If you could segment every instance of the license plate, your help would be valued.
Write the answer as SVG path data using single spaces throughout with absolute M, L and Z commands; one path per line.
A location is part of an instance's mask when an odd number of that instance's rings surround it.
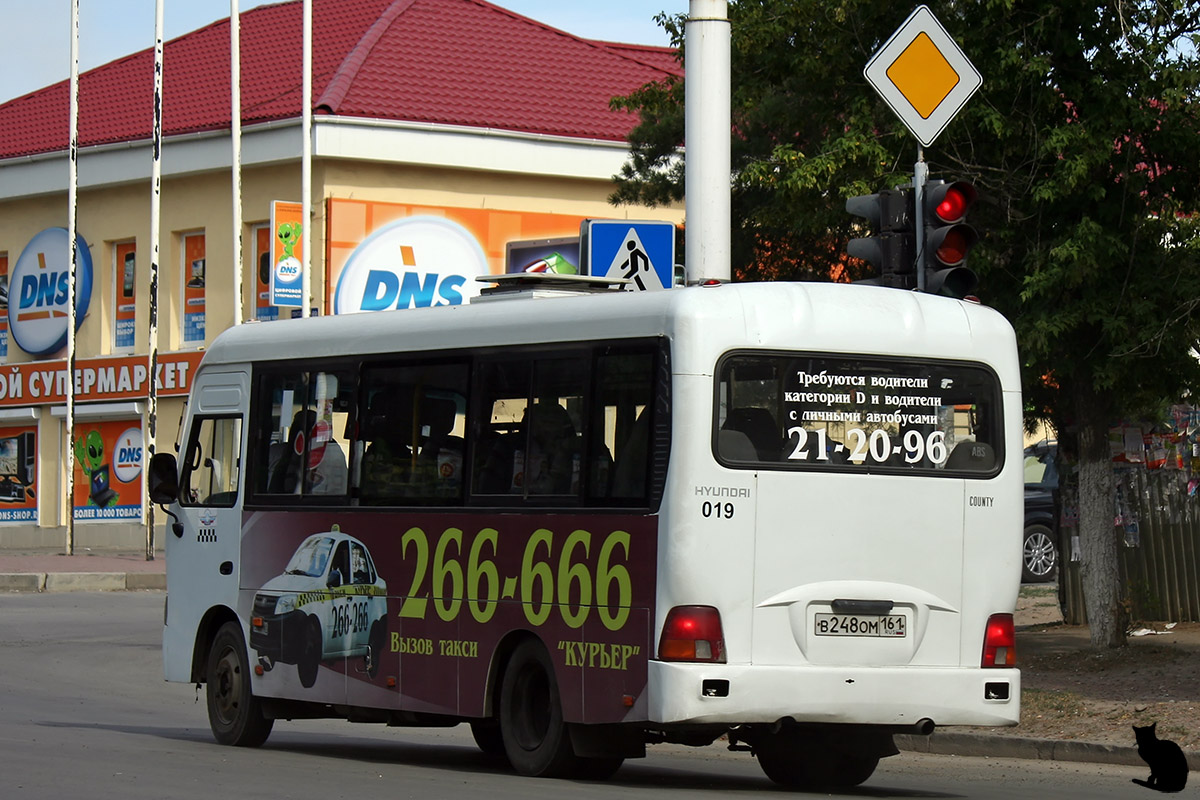
M 906 617 L 902 615 L 868 616 L 819 613 L 815 615 L 814 631 L 817 636 L 879 637 L 902 638 L 906 636 Z

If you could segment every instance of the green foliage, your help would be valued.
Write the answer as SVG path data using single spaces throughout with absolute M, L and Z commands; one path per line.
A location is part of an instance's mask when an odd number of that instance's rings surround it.
M 980 275 L 979 295 L 1008 316 L 1019 333 L 1027 406 L 1063 427 L 1087 394 L 1095 415 L 1133 416 L 1188 391 L 1200 376 L 1194 357 L 1200 301 L 1200 238 L 1195 214 L 1200 208 L 1200 0 L 1116 0 L 1055 4 L 1037 0 L 944 0 L 928 4 L 985 78 L 983 86 L 925 154 L 932 176 L 974 181 L 981 199 L 970 219 L 983 235 L 969 263 Z M 857 0 L 732 0 L 734 274 L 737 278 L 827 279 L 846 262 L 842 253 L 858 222 L 844 211 L 844 198 L 907 182 L 917 145 L 861 74 L 868 59 L 908 15 L 912 8 Z M 661 204 L 683 197 L 683 83 L 643 88 L 614 105 L 642 114 L 633 136 L 631 161 L 618 177 L 613 202 Z M 682 46 L 682 19 L 659 18 Z M 866 266 L 851 259 L 851 277 L 863 277 Z

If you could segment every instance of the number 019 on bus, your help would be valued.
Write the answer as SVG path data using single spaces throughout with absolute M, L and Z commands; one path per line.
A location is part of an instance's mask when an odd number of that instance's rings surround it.
M 162 649 L 167 680 L 205 684 L 210 726 L 218 742 L 261 745 L 277 720 L 330 716 L 391 725 L 469 726 L 476 743 L 523 775 L 605 777 L 656 742 L 729 743 L 753 752 L 769 779 L 788 786 L 848 787 L 868 779 L 898 732 L 928 734 L 936 726 L 1013 726 L 1020 715 L 1012 620 L 1021 567 L 1021 401 L 1014 335 L 1000 314 L 977 304 L 877 287 L 786 283 L 699 286 L 647 293 L 525 285 L 517 281 L 460 306 L 281 321 L 229 329 L 208 348 L 195 379 L 177 457 L 160 451 L 149 465 L 151 496 L 179 518 L 167 542 L 168 599 Z

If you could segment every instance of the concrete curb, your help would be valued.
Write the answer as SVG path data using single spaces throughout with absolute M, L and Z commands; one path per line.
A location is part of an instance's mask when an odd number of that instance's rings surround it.
M 72 592 L 166 590 L 166 575 L 161 573 L 62 572 L 58 573 L 0 573 L 0 592 Z
M 902 751 L 961 756 L 1099 763 L 1129 766 L 1147 766 L 1134 746 L 1121 746 L 1066 740 L 1037 739 L 1000 735 L 936 731 L 928 737 L 898 733 L 894 738 L 897 747 Z M 1200 769 L 1200 751 L 1184 751 L 1191 770 Z

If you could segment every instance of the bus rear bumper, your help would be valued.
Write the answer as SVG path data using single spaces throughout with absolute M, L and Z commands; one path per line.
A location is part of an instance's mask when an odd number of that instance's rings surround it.
M 1020 671 L 1016 669 L 972 669 L 966 668 L 769 666 L 649 662 L 648 714 L 650 721 L 663 724 L 689 724 L 706 723 L 733 724 L 771 723 L 788 717 L 799 723 L 852 724 L 910 726 L 928 718 L 937 725 L 1012 726 L 1019 721 Z

